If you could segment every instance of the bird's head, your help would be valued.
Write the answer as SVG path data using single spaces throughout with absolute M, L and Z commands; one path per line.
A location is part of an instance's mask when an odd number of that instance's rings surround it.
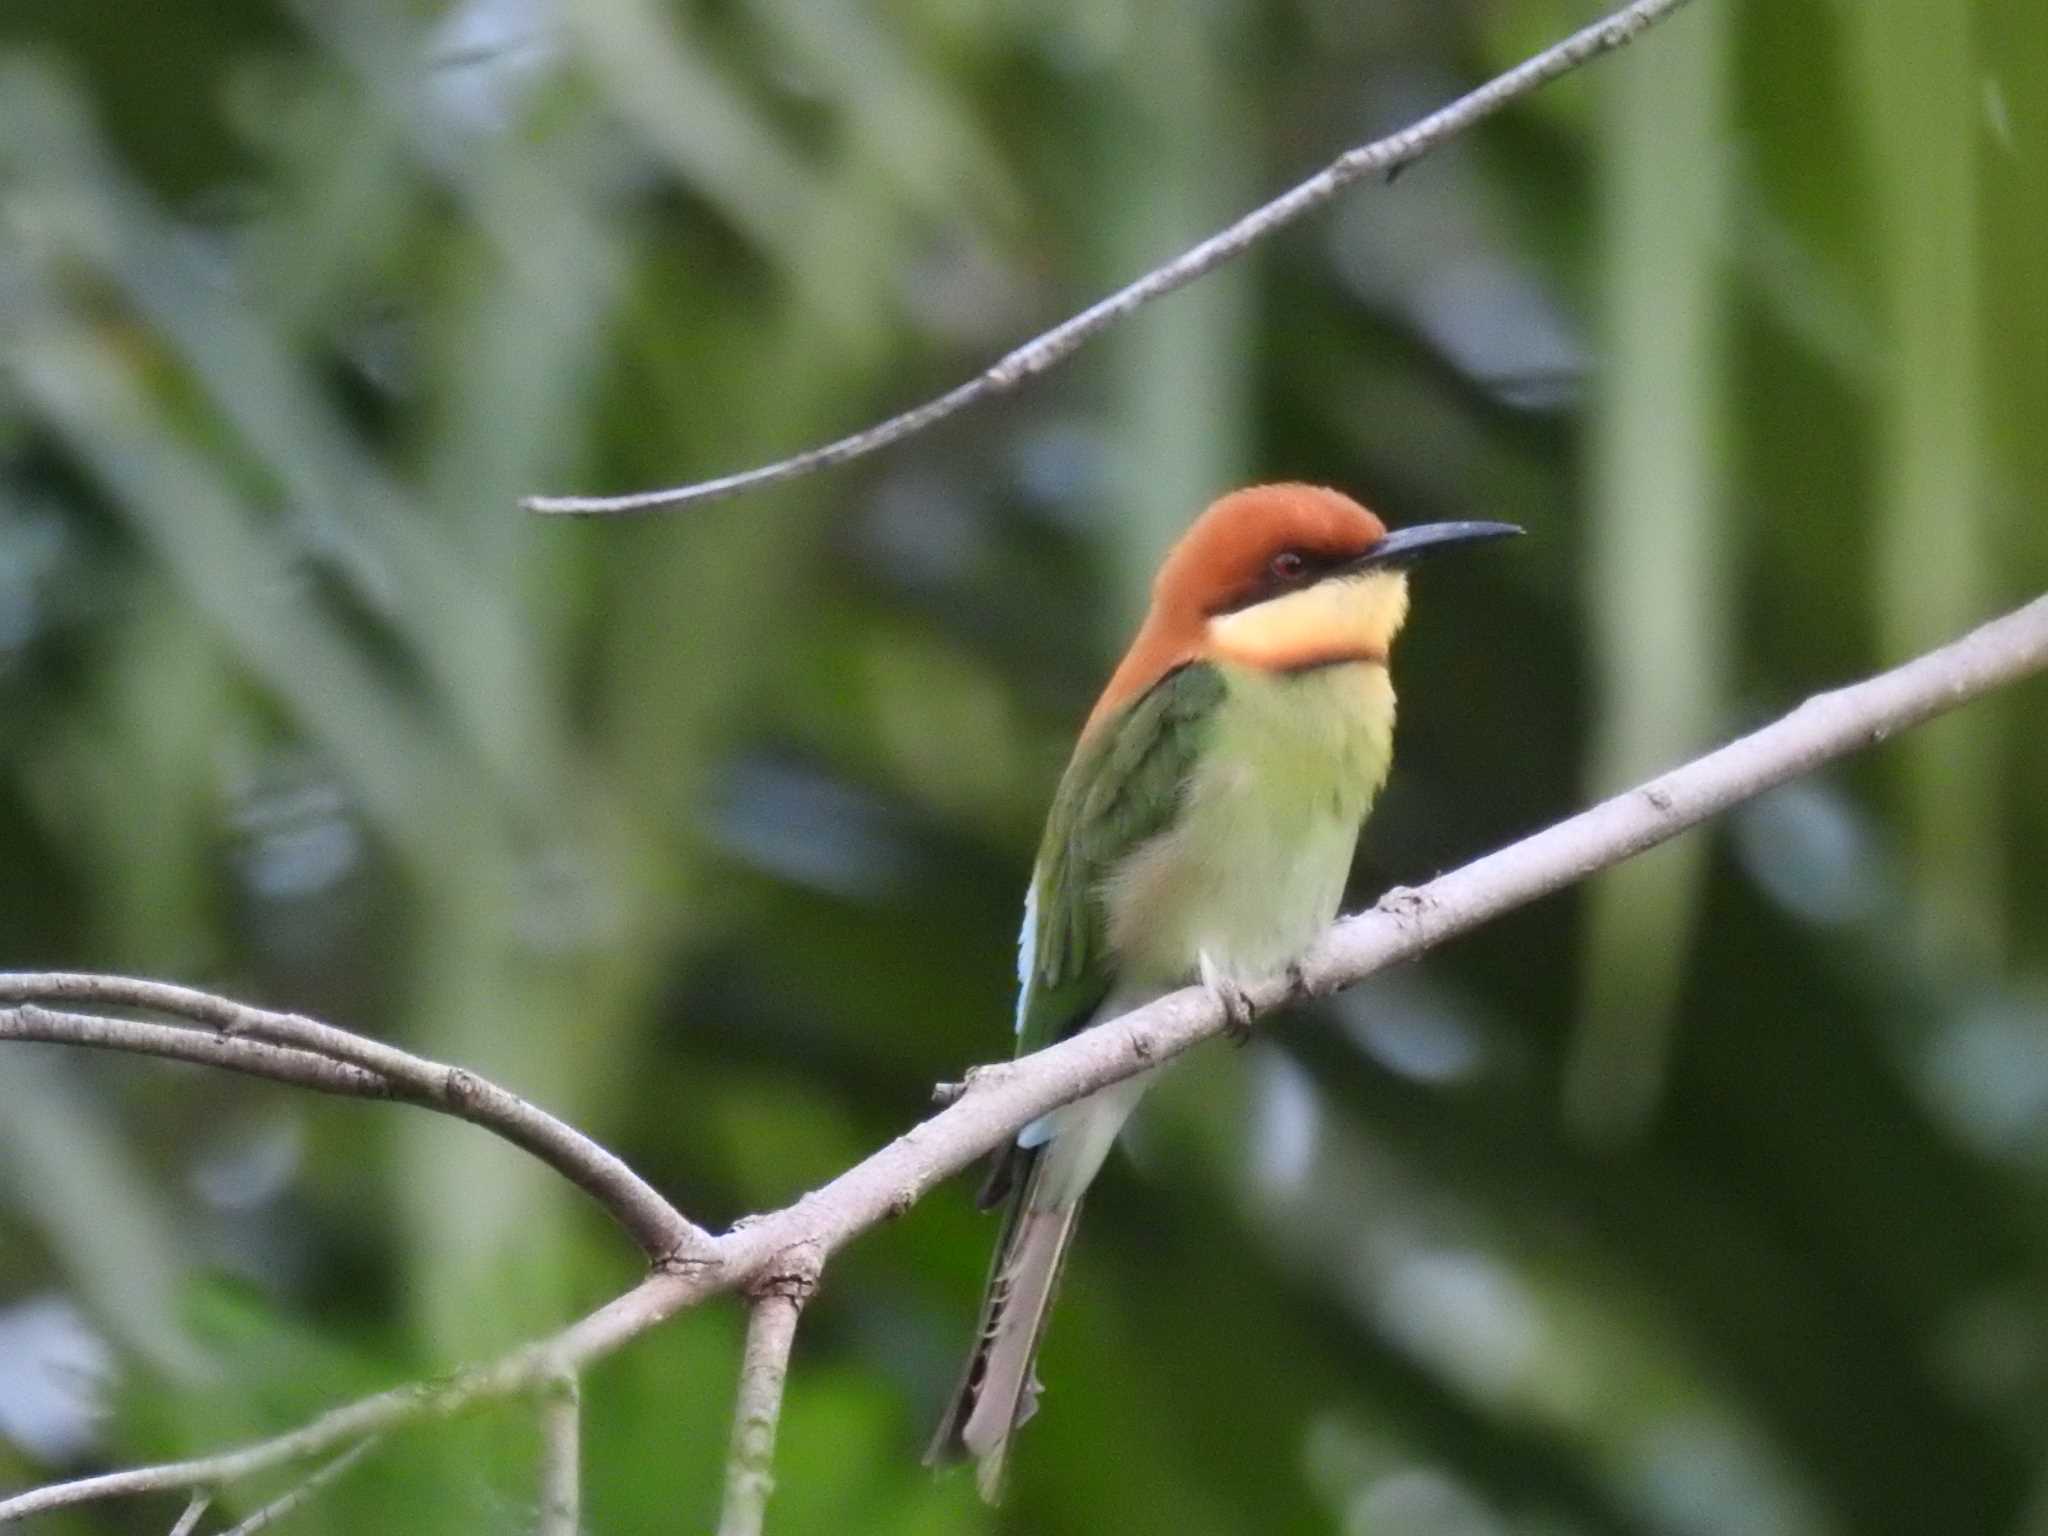
M 1338 491 L 1304 484 L 1270 484 L 1238 490 L 1212 503 L 1169 553 L 1155 580 L 1151 610 L 1131 651 L 1098 704 L 1092 725 L 1180 662 L 1203 656 L 1281 672 L 1346 661 L 1384 661 L 1407 613 L 1407 567 L 1433 552 L 1520 533 L 1515 525 L 1493 522 L 1449 522 L 1418 525 L 1390 532 L 1375 514 Z
M 1172 611 L 1182 628 L 1199 622 L 1204 651 L 1220 658 L 1279 671 L 1349 660 L 1384 661 L 1407 613 L 1407 566 L 1430 553 L 1520 532 L 1512 524 L 1483 522 L 1425 524 L 1390 532 L 1373 513 L 1340 492 L 1308 485 L 1280 484 L 1244 489 L 1217 500 L 1197 520 L 1164 562 L 1154 587 L 1154 609 Z

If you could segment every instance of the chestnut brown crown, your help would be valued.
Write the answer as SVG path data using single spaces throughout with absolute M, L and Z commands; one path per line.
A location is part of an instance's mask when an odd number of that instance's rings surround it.
M 1245 488 L 1218 499 L 1194 522 L 1165 559 L 1152 587 L 1154 609 L 1188 614 L 1197 620 L 1260 602 L 1312 583 L 1333 569 L 1354 562 L 1387 535 L 1381 520 L 1353 499 L 1337 491 L 1308 484 L 1282 483 Z

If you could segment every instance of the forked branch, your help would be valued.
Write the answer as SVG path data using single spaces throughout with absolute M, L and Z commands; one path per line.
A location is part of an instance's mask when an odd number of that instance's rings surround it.
M 477 1124 L 541 1160 L 595 1198 L 626 1229 L 657 1268 L 701 1260 L 712 1240 L 614 1154 L 549 1113 L 464 1068 L 449 1066 L 299 1015 L 273 1012 L 175 984 L 96 973 L 0 973 L 0 1006 L 0 1038 L 99 1047 L 218 1067 L 326 1093 L 412 1103 Z M 171 1024 L 54 1010 L 42 1005 L 63 1003 L 150 1012 L 186 1022 Z
M 936 1184 L 1052 1109 L 1174 1057 L 1222 1031 L 1225 1014 L 1213 994 L 1191 987 L 1013 1063 L 974 1071 L 954 1101 L 826 1185 L 782 1209 L 707 1240 L 702 1262 L 659 1271 L 562 1332 L 435 1383 L 399 1387 L 331 1411 L 295 1431 L 223 1454 L 46 1486 L 0 1500 L 0 1522 L 121 1494 L 211 1489 L 273 1467 L 327 1454 L 410 1421 L 519 1396 L 607 1354 L 681 1310 L 728 1289 L 747 1288 L 760 1301 L 776 1275 L 815 1274 L 843 1244 L 885 1219 L 902 1215 Z M 1305 955 L 1295 975 L 1249 989 L 1254 1012 L 1335 991 L 1663 842 L 1753 796 L 2048 667 L 2048 596 L 1924 656 L 1859 684 L 1815 696 L 1771 725 L 1423 886 L 1390 892 L 1375 908 L 1336 923 Z M 771 1440 L 796 1306 L 754 1314 L 737 1444 L 755 1414 Z M 98 978 L 131 1003 L 137 983 Z M 351 1061 L 381 1049 L 350 1036 Z M 81 1043 L 140 1049 L 111 1037 Z
M 379 1437 L 372 1436 L 364 1439 L 324 1463 L 307 1477 L 224 1532 L 221 1536 L 253 1536 L 283 1519 L 341 1477 L 375 1448 Z

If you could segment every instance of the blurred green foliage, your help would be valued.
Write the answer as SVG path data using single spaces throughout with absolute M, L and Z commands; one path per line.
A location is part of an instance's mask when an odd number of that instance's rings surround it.
M 1445 868 L 1841 679 L 1898 659 L 2048 586 L 2048 13 L 2028 0 L 1853 6 L 1702 0 L 1656 34 L 1152 310 L 1023 394 L 853 469 L 679 517 L 595 526 L 524 518 L 519 493 L 663 484 L 769 459 L 922 397 L 1309 169 L 1587 19 L 1556 0 L 1431 4 L 548 0 L 196 0 L 150 8 L 12 0 L 0 47 L 0 964 L 151 972 L 306 1011 L 484 1069 L 594 1132 L 710 1224 L 789 1201 L 924 1113 L 929 1084 L 1005 1051 L 1016 901 L 1061 758 L 1170 538 L 1212 493 L 1257 477 L 1327 480 L 1406 520 L 1509 515 L 1533 537 L 1425 580 L 1400 658 L 1400 761 L 1360 855 L 1353 900 Z M 836 1263 L 799 1339 L 771 1519 L 778 1532 L 1343 1531 L 1361 1536 L 1975 1536 L 2048 1532 L 2048 697 L 2032 686 L 1751 805 L 1708 832 L 1173 1076 L 1098 1189 L 1043 1366 L 1051 1388 L 1000 1513 L 915 1462 L 967 1332 L 992 1230 L 949 1188 Z M 466 1127 L 167 1068 L 12 1047 L 0 1060 L 0 1485 L 222 1444 L 548 1329 L 632 1280 L 631 1249 L 574 1195 Z M 724 1450 L 740 1325 L 715 1305 L 628 1349 L 587 1383 L 590 1530 L 706 1529 Z M 531 1422 L 515 1408 L 397 1438 L 294 1520 L 303 1531 L 518 1531 L 531 1523 Z M 54 1533 L 166 1530 L 177 1509 L 151 1500 L 47 1521 Z

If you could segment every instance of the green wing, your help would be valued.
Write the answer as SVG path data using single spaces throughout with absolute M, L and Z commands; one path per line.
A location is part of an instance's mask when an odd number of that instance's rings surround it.
M 1041 845 L 1021 940 L 1017 1054 L 1031 1052 L 1080 1028 L 1112 988 L 1114 963 L 1108 950 L 1102 886 L 1126 855 L 1170 826 L 1179 810 L 1182 790 L 1199 755 L 1208 724 L 1226 689 L 1215 667 L 1195 661 L 1171 671 L 1082 744 L 1061 782 Z

